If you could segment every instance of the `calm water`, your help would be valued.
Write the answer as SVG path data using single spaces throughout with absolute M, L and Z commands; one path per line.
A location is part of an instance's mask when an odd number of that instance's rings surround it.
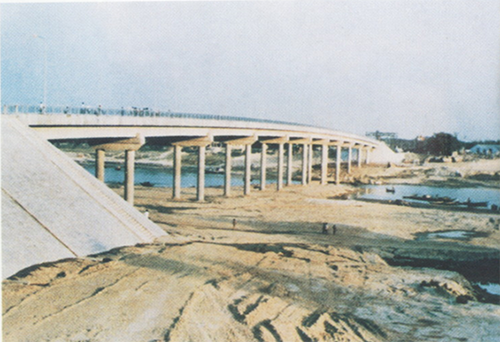
M 150 182 L 156 187 L 173 187 L 173 172 L 171 167 L 159 168 L 161 167 L 152 167 L 136 165 L 135 170 L 135 184 L 139 184 L 145 182 Z M 197 184 L 197 171 L 196 167 L 182 167 L 181 184 L 182 187 L 195 187 Z M 116 170 L 114 166 L 107 166 L 105 169 L 105 183 L 124 183 L 124 167 L 120 170 Z M 213 174 L 205 173 L 205 187 L 219 187 L 224 185 L 224 174 Z M 238 174 L 232 174 L 231 181 L 232 186 L 243 186 L 243 173 Z M 268 184 L 276 183 L 276 176 L 272 173 L 268 172 L 266 180 Z M 95 165 L 86 165 L 83 167 L 93 175 L 95 175 Z M 252 176 L 251 184 L 260 184 L 260 176 Z
M 386 200 L 394 200 L 403 199 L 403 196 L 419 195 L 446 196 L 453 198 L 461 202 L 465 202 L 469 199 L 474 202 L 481 202 L 488 201 L 488 207 L 493 204 L 500 205 L 500 189 L 480 188 L 457 188 L 435 187 L 416 185 L 394 185 L 395 193 L 390 193 L 385 190 L 388 188 L 392 188 L 392 185 L 368 185 L 360 187 L 361 191 L 356 196 L 360 198 Z
M 495 295 L 499 295 L 500 297 L 500 284 L 494 283 L 477 283 L 478 286 L 490 293 Z

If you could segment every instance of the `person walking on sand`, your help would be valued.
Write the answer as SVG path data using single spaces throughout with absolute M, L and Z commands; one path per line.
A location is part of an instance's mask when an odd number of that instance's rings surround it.
M 324 234 L 328 234 L 328 223 L 323 223 L 322 229 L 322 233 Z
M 236 219 L 233 219 L 232 223 L 233 225 L 233 229 L 237 228 L 236 227 L 236 223 L 237 223 Z

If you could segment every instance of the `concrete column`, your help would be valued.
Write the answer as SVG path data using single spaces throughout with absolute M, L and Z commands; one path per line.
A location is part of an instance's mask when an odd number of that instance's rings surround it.
M 104 182 L 105 176 L 105 150 L 100 149 L 96 149 L 96 159 L 95 170 L 96 178 L 101 181 Z
M 250 194 L 251 184 L 251 150 L 252 146 L 251 144 L 247 144 L 246 146 L 245 144 L 245 162 L 244 183 L 244 195 L 246 195 Z
M 347 169 L 347 173 L 350 174 L 351 172 L 352 155 L 352 148 L 350 145 L 348 148 L 348 158 Z
M 358 148 L 357 151 L 358 155 L 357 153 L 357 167 L 360 168 L 361 166 L 361 160 L 362 152 L 362 148 Z
M 198 149 L 198 167 L 197 188 L 197 200 L 200 201 L 204 201 L 205 185 L 205 156 L 206 146 L 199 146 Z
M 289 143 L 288 146 L 287 155 L 288 153 L 287 160 L 287 174 L 286 183 L 287 185 L 291 185 L 292 183 L 293 163 L 293 144 Z
M 313 157 L 313 144 L 310 144 L 309 147 L 309 151 L 308 156 L 309 154 L 308 163 L 308 183 L 309 185 L 312 181 L 312 175 Z
M 340 175 L 341 157 L 341 149 L 342 149 L 341 145 L 337 145 L 336 148 L 336 166 L 335 181 L 336 185 L 339 185 L 340 183 Z
M 328 152 L 329 146 L 325 144 L 323 144 L 322 146 L 322 150 L 321 169 L 321 184 L 323 185 L 327 184 L 327 178 L 328 158 Z
M 231 183 L 231 179 L 232 157 L 231 159 L 232 146 L 226 143 L 225 167 L 225 175 L 224 192 L 224 196 L 228 197 L 229 196 L 230 196 Z
M 125 151 L 125 175 L 124 194 L 125 200 L 129 203 L 133 205 L 134 201 L 134 173 L 135 151 L 130 150 Z
M 281 190 L 283 186 L 283 180 L 284 158 L 284 144 L 280 142 L 278 150 L 278 161 L 277 190 Z
M 302 158 L 303 156 L 302 165 L 302 185 L 306 185 L 307 183 L 307 172 L 308 168 L 307 165 L 308 157 L 307 159 L 308 146 L 307 144 L 303 144 L 303 153 Z
M 175 144 L 174 149 L 174 164 L 173 185 L 173 198 L 176 199 L 180 199 L 181 197 L 181 157 L 182 147 Z
M 262 144 L 261 157 L 261 161 L 260 180 L 260 190 L 264 190 L 266 186 L 266 181 L 267 163 L 267 144 L 263 143 Z
M 370 148 L 367 148 L 366 151 L 366 164 L 369 164 L 370 162 Z

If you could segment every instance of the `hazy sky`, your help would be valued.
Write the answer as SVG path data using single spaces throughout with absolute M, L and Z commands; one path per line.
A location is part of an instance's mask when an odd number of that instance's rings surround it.
M 47 105 L 79 105 L 83 102 L 89 105 L 115 108 L 135 106 L 182 112 L 217 114 L 273 119 L 311 124 L 358 134 L 376 130 L 394 132 L 404 139 L 441 132 L 458 133 L 459 139 L 500 139 L 500 0 L 349 1 L 214 2 L 129 2 L 1 4 L 1 95 L 3 104 L 39 104 L 43 99 L 45 46 L 47 50 Z

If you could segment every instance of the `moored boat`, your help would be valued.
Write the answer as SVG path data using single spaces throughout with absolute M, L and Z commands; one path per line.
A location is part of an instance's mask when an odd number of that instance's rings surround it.
M 487 207 L 489 202 L 488 201 L 478 202 L 472 202 L 469 198 L 468 201 L 459 203 L 459 204 L 464 205 L 466 205 L 468 207 Z
M 456 203 L 456 199 L 445 196 L 441 197 L 441 196 L 421 195 L 412 195 L 410 196 L 403 196 L 403 198 L 430 202 L 435 203 Z

